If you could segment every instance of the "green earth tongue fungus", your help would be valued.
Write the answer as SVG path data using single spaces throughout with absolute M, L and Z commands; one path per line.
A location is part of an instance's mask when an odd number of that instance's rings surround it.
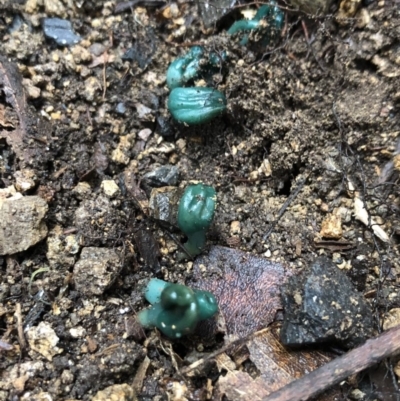
M 204 246 L 206 238 L 206 232 L 211 224 L 214 216 L 216 205 L 216 193 L 213 187 L 201 184 L 189 185 L 185 190 L 179 202 L 177 219 L 178 225 L 182 232 L 186 235 L 188 239 L 184 246 L 186 250 L 191 256 L 195 256 L 199 254 Z
M 171 91 L 168 100 L 168 108 L 174 119 L 181 123 L 184 123 L 188 125 L 194 125 L 206 123 L 218 116 L 222 114 L 226 111 L 227 100 L 224 94 L 212 88 L 204 87 L 191 87 L 187 88 L 176 88 Z
M 152 304 L 152 307 L 139 312 L 138 319 L 141 325 L 146 328 L 151 328 L 156 327 L 164 334 L 168 337 L 177 339 L 194 331 L 199 321 L 207 319 L 213 316 L 218 310 L 217 302 L 213 294 L 206 291 L 197 290 L 193 290 L 183 285 L 169 283 L 159 279 L 151 279 L 146 287 L 145 296 L 148 301 Z
M 250 20 L 240 20 L 234 23 L 227 32 L 230 36 L 239 32 L 243 32 L 259 29 L 264 31 L 261 40 L 263 45 L 267 45 L 278 36 L 282 29 L 284 24 L 284 14 L 274 0 L 271 0 L 268 5 L 264 5 L 259 8 L 254 18 Z M 248 42 L 248 34 L 246 34 L 239 43 L 245 46 Z M 266 25 L 261 22 L 266 21 Z
M 219 55 L 215 52 L 211 52 L 206 56 L 203 47 L 199 46 L 194 46 L 184 55 L 174 60 L 168 67 L 166 77 L 167 85 L 170 90 L 180 87 L 184 87 L 189 82 L 200 77 L 204 77 L 208 76 L 214 72 L 219 72 L 222 66 L 222 63 L 227 59 L 227 55 L 225 51 L 222 51 Z
M 178 87 L 182 87 L 191 79 L 196 78 L 200 71 L 200 61 L 204 53 L 203 47 L 199 46 L 193 46 L 187 54 L 174 60 L 169 66 L 167 71 L 166 78 L 168 88 L 171 90 Z

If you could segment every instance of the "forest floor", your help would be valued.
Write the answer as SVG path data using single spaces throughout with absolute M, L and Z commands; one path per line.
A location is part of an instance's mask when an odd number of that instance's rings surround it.
M 262 368 L 253 360 L 255 343 L 225 352 L 183 376 L 180 369 L 224 347 L 229 341 L 244 338 L 243 331 L 224 332 L 207 341 L 194 336 L 173 343 L 153 329 L 144 334 L 137 326 L 134 315 L 147 305 L 141 289 L 150 277 L 201 286 L 198 270 L 210 268 L 195 261 L 182 261 L 177 257 L 184 236 L 152 219 L 148 200 L 154 183 L 144 175 L 164 165 L 177 166 L 169 185 L 183 188 L 191 181 L 200 181 L 216 188 L 218 205 L 203 254 L 222 246 L 262 260 L 293 274 L 304 270 L 320 255 L 325 255 L 344 271 L 371 306 L 375 335 L 388 315 L 399 322 L 400 236 L 399 170 L 400 166 L 400 2 L 384 0 L 361 6 L 356 15 L 338 23 L 335 8 L 327 17 L 303 18 L 309 35 L 305 36 L 299 14 L 287 12 L 286 26 L 279 41 L 268 50 L 252 45 L 242 46 L 225 32 L 234 19 L 242 18 L 238 8 L 211 29 L 205 29 L 195 3 L 145 2 L 116 14 L 114 1 L 0 1 L 1 58 L 0 81 L 0 200 L 20 201 L 14 190 L 35 201 L 33 216 L 45 215 L 38 241 L 25 249 L 3 250 L 0 263 L 0 400 L 156 399 L 189 400 L 250 399 L 232 397 L 221 380 L 228 372 L 242 371 L 256 381 Z M 227 53 L 222 70 L 213 76 L 212 85 L 227 96 L 228 111 L 207 125 L 186 127 L 173 122 L 165 105 L 169 93 L 164 76 L 170 63 L 193 45 L 203 45 L 206 52 Z M 49 17 L 67 18 L 82 40 L 74 46 L 59 46 L 44 36 L 41 21 Z M 395 390 L 385 367 L 382 374 L 370 375 L 364 399 L 391 399 Z M 19 222 L 5 219 L 0 223 L 4 244 L 6 228 L 12 231 L 13 242 L 25 243 L 27 233 L 18 232 Z M 359 382 L 355 379 L 342 384 L 334 398 L 345 400 L 358 395 Z M 354 205 L 361 199 L 368 217 L 365 225 Z M 246 289 L 239 289 L 231 303 L 247 302 Z M 322 353 L 333 350 L 329 344 L 318 348 Z M 16 101 L 11 103 L 8 85 L 12 87 Z M 131 61 L 122 57 L 131 49 Z M 253 332 L 265 328 L 262 324 L 252 328 Z M 26 98 L 18 89 L 22 83 Z

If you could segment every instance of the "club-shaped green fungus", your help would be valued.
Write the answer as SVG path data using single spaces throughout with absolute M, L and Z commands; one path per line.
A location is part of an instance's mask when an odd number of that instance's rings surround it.
M 200 62 L 204 52 L 203 48 L 200 46 L 195 46 L 190 49 L 188 53 L 183 56 L 176 59 L 169 65 L 166 76 L 167 84 L 168 88 L 171 90 L 175 88 L 182 87 L 190 80 L 196 78 L 200 71 Z
M 217 302 L 213 294 L 207 291 L 195 290 L 180 284 L 169 283 L 159 279 L 151 279 L 148 284 L 145 291 L 145 297 L 152 306 L 148 309 L 142 310 L 138 315 L 138 319 L 141 325 L 146 328 L 152 328 L 156 327 L 169 338 L 177 339 L 194 331 L 198 323 L 202 320 L 208 319 L 217 313 L 218 309 Z
M 267 45 L 278 36 L 282 29 L 284 24 L 284 14 L 277 4 L 275 0 L 270 0 L 269 4 L 264 5 L 259 8 L 254 18 L 250 20 L 240 20 L 234 23 L 227 32 L 231 35 L 241 32 L 246 32 L 258 29 L 262 34 L 262 44 Z M 245 34 L 240 42 L 241 45 L 247 45 L 249 35 Z
M 207 87 L 190 87 L 186 88 L 176 88 L 171 91 L 168 101 L 168 108 L 173 118 L 179 122 L 189 125 L 194 125 L 206 123 L 225 112 L 226 110 L 227 101 L 225 95 L 217 90 Z
M 216 193 L 214 188 L 200 183 L 195 185 L 189 185 L 185 190 L 179 202 L 177 219 L 178 225 L 181 230 L 188 238 L 184 246 L 187 252 L 192 256 L 199 255 L 205 244 L 206 238 L 206 232 L 211 224 L 213 219 L 216 206 Z
M 227 58 L 226 52 L 222 51 L 219 55 L 215 52 L 206 53 L 203 47 L 199 46 L 194 46 L 184 55 L 176 59 L 169 65 L 166 76 L 167 85 L 170 90 L 180 87 L 184 87 L 189 81 L 202 77 L 207 77 L 220 70 L 222 66 L 222 64 Z

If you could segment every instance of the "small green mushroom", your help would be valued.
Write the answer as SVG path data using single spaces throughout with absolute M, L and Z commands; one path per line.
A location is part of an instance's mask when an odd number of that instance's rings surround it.
M 199 254 L 204 246 L 206 239 L 206 232 L 211 224 L 213 219 L 216 206 L 216 193 L 213 187 L 201 184 L 189 185 L 185 190 L 181 198 L 179 203 L 177 219 L 178 225 L 182 232 L 185 233 L 188 239 L 184 246 L 186 250 L 191 256 L 195 256 Z
M 207 76 L 218 70 L 222 67 L 222 63 L 227 59 L 227 55 L 225 51 L 223 51 L 219 54 L 211 51 L 206 57 L 203 47 L 199 46 L 194 46 L 184 55 L 174 60 L 168 67 L 166 77 L 167 85 L 170 90 L 180 87 L 184 87 L 189 82 L 202 76 Z
M 250 20 L 240 20 L 234 23 L 229 29 L 227 33 L 231 35 L 245 31 L 251 31 L 257 29 L 263 30 L 262 41 L 262 45 L 268 45 L 270 41 L 276 38 L 278 33 L 282 30 L 284 23 L 284 14 L 281 9 L 277 5 L 275 0 L 271 0 L 268 5 L 264 5 L 259 8 L 254 18 Z M 246 45 L 248 42 L 248 34 L 245 34 L 240 42 L 241 45 Z M 262 21 L 265 21 L 267 25 L 263 24 Z
M 152 304 L 152 307 L 139 312 L 138 319 L 141 325 L 146 328 L 151 328 L 156 327 L 167 336 L 171 338 L 179 338 L 194 331 L 199 321 L 207 319 L 213 316 L 218 310 L 217 302 L 213 294 L 207 291 L 195 290 L 180 284 L 169 283 L 159 279 L 151 279 L 146 287 L 145 296 L 148 301 Z
M 172 89 L 183 86 L 191 79 L 196 78 L 200 71 L 200 61 L 204 53 L 203 47 L 199 46 L 193 46 L 186 55 L 178 58 L 172 62 L 168 68 L 166 77 L 168 89 Z
M 225 95 L 217 90 L 207 87 L 190 87 L 188 88 L 176 88 L 171 91 L 168 101 L 168 108 L 174 119 L 181 123 L 185 123 L 189 125 L 193 125 L 206 123 L 225 112 L 226 110 L 227 101 Z

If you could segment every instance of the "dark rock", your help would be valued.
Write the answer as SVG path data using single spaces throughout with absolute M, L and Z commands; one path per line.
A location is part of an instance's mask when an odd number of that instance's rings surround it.
M 158 116 L 156 120 L 157 124 L 157 128 L 156 129 L 157 133 L 163 137 L 168 137 L 173 135 L 174 133 L 170 123 L 170 119 L 166 118 L 162 116 Z
M 143 177 L 142 181 L 149 186 L 152 187 L 173 186 L 177 185 L 179 178 L 179 170 L 177 166 L 169 165 L 165 165 L 145 174 Z
M 350 348 L 355 346 L 362 342 L 372 334 L 372 312 L 361 294 L 357 292 L 349 278 L 326 257 L 321 257 L 316 260 L 309 269 L 305 269 L 301 274 L 290 278 L 284 288 L 282 296 L 285 313 L 284 323 L 281 332 L 281 340 L 285 346 L 293 346 L 315 344 L 326 342 L 334 342 Z
M 81 41 L 81 37 L 75 34 L 72 28 L 72 25 L 70 21 L 58 18 L 45 18 L 43 21 L 43 30 L 46 37 L 54 40 L 58 45 L 63 46 L 70 46 L 78 43 Z

